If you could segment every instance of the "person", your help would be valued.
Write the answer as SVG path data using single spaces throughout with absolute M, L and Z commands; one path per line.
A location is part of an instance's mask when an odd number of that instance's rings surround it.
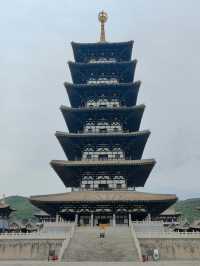
M 105 236 L 105 230 L 102 228 L 100 228 L 100 238 L 104 238 Z
M 154 249 L 153 252 L 153 260 L 155 261 L 159 260 L 159 253 L 158 249 Z

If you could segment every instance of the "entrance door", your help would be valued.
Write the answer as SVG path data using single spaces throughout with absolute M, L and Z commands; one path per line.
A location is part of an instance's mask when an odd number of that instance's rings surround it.
M 122 224 L 128 224 L 128 217 L 127 213 L 120 213 L 122 214 L 117 214 L 116 217 L 116 224 L 124 225 Z
M 99 218 L 98 221 L 98 225 L 103 224 L 110 224 L 110 219 L 108 218 Z
M 108 190 L 109 188 L 108 184 L 99 184 L 99 190 Z

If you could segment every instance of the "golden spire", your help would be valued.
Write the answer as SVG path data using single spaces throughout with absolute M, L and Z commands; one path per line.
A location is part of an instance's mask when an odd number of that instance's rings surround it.
M 108 18 L 108 16 L 106 12 L 102 11 L 100 13 L 99 11 L 98 18 L 101 24 L 101 31 L 100 38 L 100 42 L 104 42 L 106 41 L 105 36 L 105 30 L 104 25 Z

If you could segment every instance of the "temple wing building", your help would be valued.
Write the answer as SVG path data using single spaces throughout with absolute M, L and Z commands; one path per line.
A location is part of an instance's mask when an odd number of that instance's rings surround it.
M 10 207 L 10 205 L 5 203 L 5 199 L 4 198 L 0 200 L 0 233 L 8 232 L 9 230 L 9 217 L 12 212 L 15 211 L 15 210 Z
M 150 133 L 150 130 L 140 130 L 140 124 L 145 108 L 143 104 L 137 104 L 137 98 L 141 83 L 134 79 L 137 60 L 131 60 L 132 54 L 133 41 L 114 43 L 106 42 L 104 24 L 107 19 L 106 13 L 102 12 L 98 16 L 101 23 L 101 34 L 100 41 L 96 43 L 78 43 L 72 42 L 72 46 L 75 62 L 69 62 L 69 66 L 73 83 L 64 82 L 69 99 L 71 107 L 62 105 L 60 109 L 68 128 L 68 132 L 56 132 L 56 136 L 68 160 L 52 160 L 50 164 L 64 184 L 66 188 L 71 188 L 71 192 L 59 194 L 32 196 L 30 199 L 33 204 L 54 217 L 58 215 L 66 220 L 75 221 L 80 225 L 85 224 L 95 225 L 104 224 L 128 224 L 133 220 L 141 220 L 157 216 L 177 201 L 176 195 L 171 195 L 144 193 L 136 191 L 140 187 L 144 187 L 147 180 L 156 162 L 154 159 L 142 159 L 143 152 Z

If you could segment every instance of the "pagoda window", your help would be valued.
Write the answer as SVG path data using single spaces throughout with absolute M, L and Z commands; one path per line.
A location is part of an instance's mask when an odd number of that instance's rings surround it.
M 115 159 L 120 159 L 120 154 L 115 154 Z
M 112 107 L 119 107 L 120 105 L 119 99 L 111 99 L 111 103 L 110 101 Z
M 85 184 L 85 189 L 90 189 L 91 188 L 91 184 Z
M 108 190 L 109 188 L 108 184 L 99 184 L 99 186 L 98 186 L 100 190 Z
M 105 128 L 107 131 L 109 127 L 109 123 L 104 119 L 101 119 L 101 120 L 97 122 L 96 129 L 97 132 L 103 132 L 101 131 L 102 129 L 104 133 L 105 131 L 106 133 Z
M 93 159 L 94 151 L 95 150 L 91 147 L 86 147 L 83 152 L 82 157 L 83 160 L 89 160 Z
M 108 154 L 99 154 L 98 159 L 101 160 L 108 160 Z
M 114 147 L 112 151 L 113 155 L 113 159 L 123 159 L 124 158 L 123 153 L 123 152 L 120 147 L 115 147 L 115 149 Z
M 109 176 L 103 175 L 99 175 L 97 178 L 97 180 L 109 180 Z
M 100 104 L 99 107 L 103 107 L 103 108 L 107 106 L 106 104 Z
M 93 84 L 97 83 L 95 79 L 96 78 L 91 78 L 86 82 L 89 84 Z
M 106 99 L 104 95 L 101 95 L 99 100 L 97 102 L 98 106 L 101 107 L 107 107 L 109 103 L 108 100 L 109 99 Z
M 92 159 L 92 155 L 91 154 L 87 154 L 86 157 L 87 161 L 88 160 Z
M 89 62 L 90 63 L 96 63 L 96 59 L 92 58 L 91 58 Z
M 86 121 L 84 129 L 84 132 L 93 132 L 95 127 L 95 125 L 92 119 L 88 119 L 90 120 Z
M 91 77 L 87 80 L 87 84 L 99 84 L 103 83 L 110 84 L 115 84 L 119 83 L 118 79 L 113 77 L 109 77 L 109 76 L 107 77 L 100 77 L 96 79 L 92 77 Z
M 125 179 L 122 175 L 118 175 L 114 177 L 113 180 L 120 180 L 124 181 Z
M 92 181 L 94 179 L 92 178 L 94 177 L 90 176 L 87 175 L 83 177 L 83 181 Z
M 122 188 L 122 184 L 118 183 L 117 182 L 116 187 L 117 189 L 121 189 Z
M 112 131 L 116 132 L 121 131 L 122 131 L 122 127 L 120 123 L 121 122 L 115 121 L 113 123 L 112 121 L 111 128 L 112 126 Z
M 100 128 L 99 131 L 101 133 L 106 133 L 107 132 L 107 128 Z
M 115 83 L 113 84 L 119 83 L 118 79 L 116 78 L 111 78 L 110 81 L 110 83 Z
M 87 105 L 86 103 L 87 107 L 95 107 L 96 105 L 95 101 L 93 99 L 89 99 L 91 100 L 88 100 Z

